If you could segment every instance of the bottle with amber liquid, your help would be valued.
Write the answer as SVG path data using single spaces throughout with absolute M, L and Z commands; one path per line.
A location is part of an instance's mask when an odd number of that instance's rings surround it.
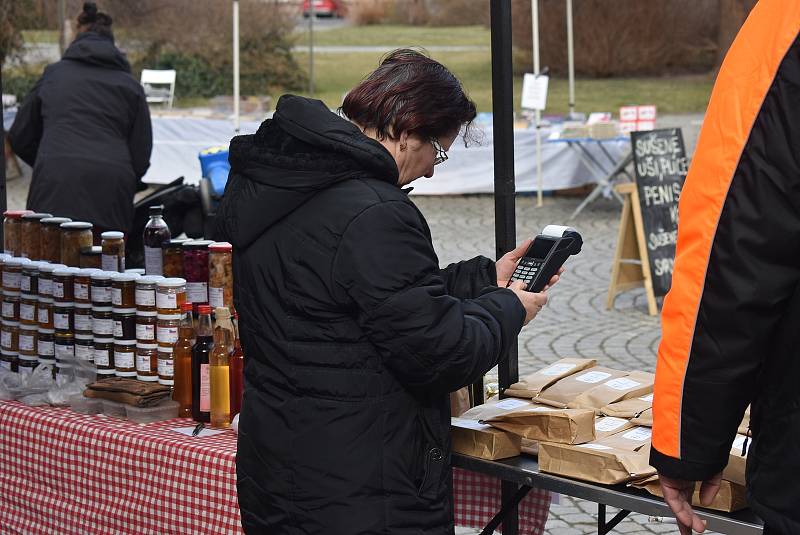
M 244 367 L 244 357 L 239 336 L 238 321 L 238 315 L 234 312 L 233 328 L 234 330 L 234 349 L 229 358 L 230 366 L 230 391 L 231 407 L 230 409 L 232 417 L 241 412 L 243 393 L 244 379 L 243 375 Z
M 182 303 L 181 308 L 181 319 L 178 332 L 178 339 L 173 348 L 174 376 L 174 382 L 172 398 L 180 404 L 179 411 L 179 417 L 192 417 L 192 352 L 195 339 L 195 332 L 192 313 L 193 307 L 191 303 Z
M 163 206 L 151 206 L 149 209 L 150 218 L 144 229 L 143 236 L 145 263 L 145 275 L 163 275 L 163 253 L 162 249 L 164 244 L 169 242 L 171 238 L 171 233 L 169 228 L 163 217 Z
M 230 426 L 231 417 L 230 406 L 230 377 L 229 358 L 234 346 L 233 326 L 229 309 L 224 306 L 215 308 L 216 324 L 214 331 L 214 345 L 209 358 L 211 385 L 211 426 L 215 428 L 225 428 Z
M 192 416 L 195 421 L 210 423 L 211 397 L 209 360 L 213 345 L 213 334 L 211 316 L 211 307 L 207 305 L 198 305 L 198 312 L 199 316 L 196 331 L 196 340 L 192 352 Z

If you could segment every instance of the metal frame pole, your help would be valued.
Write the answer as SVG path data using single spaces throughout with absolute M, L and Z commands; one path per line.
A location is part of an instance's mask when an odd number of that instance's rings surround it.
M 314 97 L 315 88 L 314 79 L 314 23 L 316 15 L 315 12 L 314 0 L 309 0 L 309 93 L 311 97 Z
M 3 117 L 0 115 L 0 144 L 3 148 L 0 158 L 0 213 L 4 213 L 7 208 L 6 170 L 5 147 L 5 130 Z M 1 224 L 0 227 L 0 244 L 4 243 L 3 229 Z M 2 69 L 0 69 L 0 94 L 2 94 Z
M 543 185 L 541 145 L 541 110 L 536 109 L 535 114 L 536 144 L 536 163 L 537 185 L 537 207 L 543 206 Z M 531 0 L 532 18 L 533 55 L 534 69 L 534 73 L 537 78 L 540 73 L 539 26 L 539 0 Z
M 233 74 L 234 78 L 233 83 L 233 101 L 234 123 L 234 131 L 238 134 L 240 130 L 240 70 L 239 47 L 240 42 L 239 37 L 239 0 L 233 0 Z
M 566 13 L 567 35 L 568 56 L 569 98 L 569 103 L 568 101 L 570 118 L 574 117 L 575 109 L 575 83 L 574 60 L 574 47 L 573 24 L 573 7 L 572 0 L 566 0 Z

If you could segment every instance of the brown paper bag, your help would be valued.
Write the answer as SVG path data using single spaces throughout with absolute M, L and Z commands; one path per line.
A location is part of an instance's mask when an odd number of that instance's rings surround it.
M 452 451 L 458 453 L 489 460 L 494 460 L 517 456 L 521 453 L 521 441 L 520 437 L 472 420 L 452 417 L 451 422 L 451 429 Z
M 594 440 L 594 412 L 590 410 L 578 409 L 560 409 L 544 406 L 532 406 L 514 410 L 480 420 L 495 427 L 515 434 L 527 439 L 570 444 L 578 444 Z
M 503 400 L 495 399 L 490 400 L 483 404 L 473 407 L 461 415 L 462 418 L 478 421 L 486 420 L 496 415 L 504 414 L 516 410 L 523 408 L 528 408 L 536 406 L 532 401 L 513 398 L 508 398 Z
M 517 397 L 527 399 L 531 399 L 536 396 L 544 389 L 567 376 L 572 375 L 578 372 L 596 365 L 596 360 L 592 359 L 564 358 L 544 368 L 526 376 L 520 381 L 514 384 L 504 392 L 508 396 Z
M 640 415 L 636 417 L 631 419 L 631 422 L 635 424 L 635 425 L 651 427 L 653 426 L 653 416 L 652 407 L 643 411 Z
M 470 409 L 471 405 L 470 400 L 469 387 L 464 387 L 450 394 L 450 398 L 451 416 L 457 417 L 462 415 L 465 412 Z
M 747 437 L 743 435 L 737 435 L 735 438 L 731 448 L 728 464 L 723 472 L 723 479 L 743 486 L 746 484 L 746 466 L 747 456 L 742 456 L 743 445 Z
M 566 377 L 546 388 L 538 395 L 534 399 L 536 402 L 560 408 L 567 408 L 568 404 L 576 398 L 580 394 L 597 386 L 602 383 L 612 379 L 627 376 L 628 372 L 602 367 L 594 367 Z
M 653 391 L 654 374 L 638 371 L 634 371 L 623 377 L 610 379 L 580 394 L 567 405 L 571 408 L 580 408 L 593 409 L 599 413 L 601 408 L 611 403 L 631 398 L 643 396 Z
M 600 416 L 595 419 L 595 440 L 599 440 L 628 429 L 629 429 L 635 426 L 628 420 L 623 418 Z
M 748 507 L 746 499 L 746 490 L 744 486 L 728 481 L 722 480 L 718 494 L 709 506 L 704 506 L 700 504 L 699 491 L 699 484 L 697 485 L 692 498 L 692 502 L 693 506 L 726 512 L 734 512 Z M 638 480 L 630 483 L 632 487 L 645 489 L 649 493 L 663 498 L 663 495 L 657 474 L 646 478 L 642 480 Z
M 740 424 L 737 432 L 741 435 L 748 435 L 750 430 L 750 412 L 751 408 L 749 404 L 746 410 L 742 421 Z
M 646 410 L 652 408 L 653 394 L 651 393 L 644 396 L 630 398 L 607 405 L 600 410 L 602 415 L 621 418 L 634 418 L 638 416 Z
M 538 456 L 539 452 L 539 441 L 522 438 L 521 441 L 521 449 L 522 453 L 528 454 L 534 456 Z

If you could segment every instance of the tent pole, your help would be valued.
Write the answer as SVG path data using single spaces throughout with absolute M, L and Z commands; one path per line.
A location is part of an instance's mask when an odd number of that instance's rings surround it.
M 574 45 L 573 22 L 573 5 L 572 0 L 566 0 L 566 13 L 567 34 L 568 56 L 569 95 L 569 114 L 570 118 L 574 117 L 575 109 L 575 82 L 574 59 Z
M 234 126 L 235 132 L 238 134 L 240 130 L 240 76 L 239 53 L 239 0 L 233 0 L 233 74 L 234 78 L 233 83 L 233 94 Z
M 536 163 L 537 185 L 537 207 L 543 206 L 543 182 L 541 156 L 541 110 L 536 109 L 535 114 L 536 144 Z M 539 0 L 531 0 L 532 18 L 533 51 L 534 75 L 538 77 L 540 73 L 539 28 Z

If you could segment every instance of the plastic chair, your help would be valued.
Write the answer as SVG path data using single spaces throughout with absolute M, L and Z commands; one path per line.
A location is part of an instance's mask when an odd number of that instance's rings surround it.
M 176 76 L 176 70 L 161 70 L 143 69 L 141 75 L 141 82 L 145 89 L 146 99 L 148 103 L 160 103 L 169 108 L 173 107 Z M 167 87 L 153 87 L 155 86 L 169 86 Z

